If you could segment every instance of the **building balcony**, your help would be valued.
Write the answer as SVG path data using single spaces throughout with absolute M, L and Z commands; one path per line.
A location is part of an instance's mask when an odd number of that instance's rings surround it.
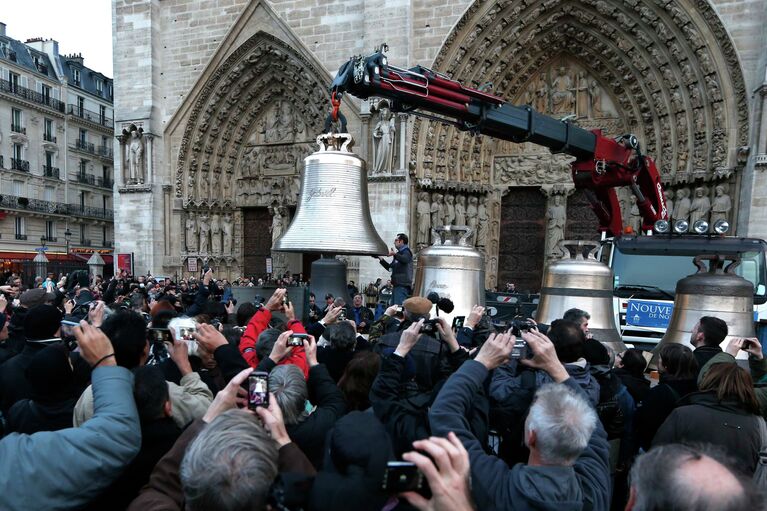
M 44 133 L 43 136 L 44 141 L 50 142 L 53 143 L 57 143 L 57 139 L 56 136 L 53 135 L 48 133 Z
M 20 240 L 25 241 L 27 240 L 27 235 L 25 234 L 16 234 L 15 237 L 16 240 Z
M 18 124 L 12 123 L 11 126 L 11 131 L 17 133 L 26 134 L 26 128 L 21 126 Z
M 94 144 L 81 139 L 77 139 L 75 144 L 75 148 L 81 151 L 87 152 L 92 154 L 96 154 L 96 152 Z
M 93 218 L 103 220 L 112 221 L 114 217 L 114 213 L 112 209 L 106 209 L 81 205 L 47 201 L 2 194 L 0 197 L 0 209 L 9 210 L 18 210 L 42 213 L 44 214 Z
M 46 242 L 56 243 L 57 241 L 57 237 L 47 237 L 45 238 Z
M 61 101 L 42 94 L 31 89 L 17 85 L 8 80 L 4 80 L 0 79 L 0 92 L 7 93 L 34 103 L 45 106 L 59 112 L 65 112 L 65 103 Z
M 19 159 L 15 158 L 11 158 L 11 169 L 25 172 L 29 172 L 30 168 L 29 161 Z
M 113 185 L 113 181 L 111 179 L 89 175 L 81 171 L 77 173 L 76 178 L 77 182 L 94 186 L 106 188 L 112 189 Z
M 109 159 L 113 159 L 113 151 L 112 147 L 103 145 L 99 145 L 97 149 L 97 152 L 99 156 Z
M 54 178 L 59 179 L 60 177 L 60 172 L 59 168 L 45 165 L 43 167 L 43 176 L 46 177 Z
M 67 113 L 74 116 L 100 125 L 111 129 L 113 126 L 113 119 L 99 113 L 91 111 L 73 104 L 68 105 Z
M 92 241 L 87 239 L 81 239 L 80 241 L 80 245 L 86 247 L 91 247 L 92 245 Z

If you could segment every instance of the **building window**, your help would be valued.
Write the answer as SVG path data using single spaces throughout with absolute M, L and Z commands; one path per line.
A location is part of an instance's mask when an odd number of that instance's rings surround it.
M 41 93 L 43 97 L 43 99 L 46 104 L 50 104 L 50 102 L 52 90 L 50 86 L 43 84 L 41 84 Z
M 79 131 L 79 140 L 83 145 L 88 142 L 87 141 L 87 130 L 80 128 Z
M 26 239 L 26 232 L 25 217 L 15 217 L 15 231 L 16 239 Z
M 102 124 L 102 125 L 106 123 L 106 108 L 104 105 L 100 105 L 100 124 Z
M 102 197 L 102 201 L 103 209 L 105 210 L 109 209 L 109 200 L 108 196 L 104 196 Z
M 13 158 L 18 161 L 24 160 L 23 159 L 23 145 L 14 143 L 13 146 Z
M 44 140 L 50 142 L 56 142 L 53 135 L 54 129 L 53 120 L 46 118 L 44 122 Z
M 86 245 L 86 235 L 87 227 L 84 223 L 82 226 L 81 224 L 80 235 L 80 243 L 84 245 L 85 243 Z
M 77 98 L 77 107 L 78 111 L 77 114 L 81 117 L 85 116 L 84 115 L 84 98 L 79 96 Z
M 103 90 L 103 83 L 101 79 L 97 79 L 95 82 L 96 89 L 99 94 L 101 94 Z
M 52 169 L 54 165 L 54 153 L 50 151 L 46 151 L 45 155 L 46 159 L 46 166 L 48 170 Z
M 88 161 L 89 160 L 81 159 L 79 163 L 79 172 L 84 175 L 85 173 L 86 175 L 86 170 Z
M 14 196 L 19 197 L 26 197 L 25 188 L 24 184 L 25 185 L 24 181 L 14 180 L 12 184 L 12 191 Z
M 11 131 L 17 132 L 19 133 L 23 133 L 22 120 L 22 111 L 13 107 L 11 110 Z
M 102 226 L 102 246 L 106 246 L 106 245 L 108 238 L 107 234 L 108 232 L 107 226 L 103 225 L 105 226 Z
M 80 205 L 81 209 L 84 209 L 86 200 L 86 192 L 82 191 L 80 191 Z
M 55 188 L 51 186 L 46 186 L 44 189 L 44 200 L 48 202 L 54 202 L 55 200 Z
M 47 240 L 56 240 L 56 233 L 55 222 L 53 221 L 46 221 L 46 236 Z
M 74 85 L 80 86 L 80 70 L 78 69 L 73 69 L 72 72 L 73 79 Z
M 12 72 L 9 72 L 9 81 L 13 92 L 16 92 L 18 88 L 20 85 L 20 75 L 16 73 Z

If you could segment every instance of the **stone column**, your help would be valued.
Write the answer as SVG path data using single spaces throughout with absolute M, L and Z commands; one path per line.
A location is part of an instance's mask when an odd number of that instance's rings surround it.
M 360 107 L 360 116 L 361 120 L 360 137 L 360 153 L 368 164 L 368 170 L 369 172 L 373 162 L 372 155 L 369 150 L 370 129 L 369 126 L 371 114 L 370 111 L 370 104 L 368 100 L 362 100 Z
M 403 170 L 407 169 L 406 160 L 406 138 L 407 120 L 408 116 L 405 114 L 398 114 L 399 119 L 400 121 L 398 137 L 399 137 L 399 165 L 398 170 Z
M 146 171 L 145 184 L 150 185 L 153 181 L 153 142 L 154 136 L 151 134 L 143 134 L 146 142 L 145 167 Z

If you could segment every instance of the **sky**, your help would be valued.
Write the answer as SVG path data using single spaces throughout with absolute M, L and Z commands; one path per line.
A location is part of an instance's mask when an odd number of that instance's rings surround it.
M 30 38 L 40 37 L 58 41 L 60 54 L 82 53 L 85 66 L 103 74 L 108 77 L 113 77 L 112 54 L 112 41 L 111 0 L 0 0 L 0 22 L 6 23 L 6 35 L 23 42 Z

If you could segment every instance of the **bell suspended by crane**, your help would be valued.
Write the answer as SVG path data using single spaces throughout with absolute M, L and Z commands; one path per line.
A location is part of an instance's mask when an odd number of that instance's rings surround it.
M 613 303 L 613 272 L 609 267 L 595 258 L 595 254 L 599 248 L 599 242 L 579 240 L 564 240 L 559 242 L 558 247 L 562 252 L 562 258 L 549 264 L 545 270 L 542 283 L 540 299 L 535 319 L 539 324 L 550 325 L 555 319 L 561 319 L 565 312 L 572 308 L 578 308 L 590 314 L 589 329 L 593 337 L 619 352 L 625 349 L 615 322 L 615 315 Z M 585 255 L 585 249 L 589 249 Z
M 388 248 L 377 232 L 372 222 L 369 206 L 366 165 L 364 161 L 351 151 L 353 139 L 349 133 L 326 133 L 317 137 L 318 150 L 305 158 L 299 200 L 294 218 L 286 231 L 274 244 L 274 251 L 295 252 L 317 252 L 327 254 L 372 255 L 383 255 L 388 253 Z
M 678 343 L 686 345 L 692 349 L 690 341 L 692 330 L 702 316 L 715 316 L 726 322 L 728 327 L 728 334 L 721 346 L 724 350 L 732 337 L 755 337 L 753 300 L 754 294 L 753 284 L 733 271 L 740 263 L 740 257 L 736 255 L 698 255 L 693 262 L 699 271 L 678 281 L 676 287 L 673 312 L 666 332 L 660 343 L 653 351 L 657 353 L 662 345 L 669 343 Z
M 355 255 L 383 255 L 388 253 L 388 248 L 377 232 L 373 224 L 369 208 L 366 165 L 364 161 L 351 151 L 353 139 L 349 133 L 325 133 L 317 137 L 318 150 L 305 158 L 299 200 L 294 218 L 285 233 L 275 241 L 273 250 L 286 252 L 319 253 L 323 256 L 312 263 L 310 290 L 320 298 L 329 293 L 350 303 L 346 283 L 346 265 L 333 257 L 338 254 Z
M 469 316 L 473 305 L 485 305 L 485 277 L 484 258 L 469 242 L 474 230 L 466 226 L 444 226 L 432 229 L 432 238 L 436 240 L 434 244 L 419 251 L 414 280 L 414 296 L 428 297 L 430 293 L 436 293 L 441 298 L 448 298 L 453 302 L 454 308 L 450 314 L 441 310 L 438 314 L 450 324 L 455 316 Z

